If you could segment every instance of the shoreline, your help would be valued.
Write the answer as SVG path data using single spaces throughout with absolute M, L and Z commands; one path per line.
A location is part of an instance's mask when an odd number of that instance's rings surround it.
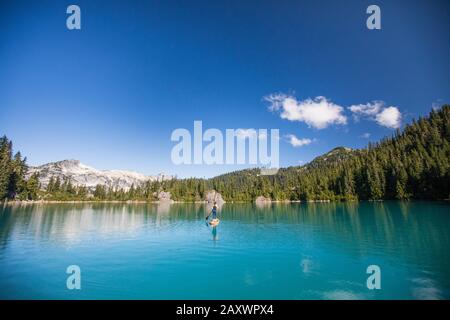
M 209 202 L 205 200 L 201 201 L 159 201 L 131 200 L 8 200 L 0 202 L 3 205 L 22 205 L 45 204 L 167 204 L 208 204 Z M 397 200 L 393 199 L 388 199 L 386 200 L 344 200 L 346 201 L 335 200 L 273 200 L 261 202 L 251 201 L 229 201 L 224 203 L 234 204 L 245 203 L 252 203 L 258 206 L 264 206 L 272 204 L 284 204 L 307 203 L 344 203 L 367 202 L 403 201 L 401 202 L 421 201 L 444 202 L 450 202 L 450 199 L 431 200 L 423 199 Z
M 4 205 L 11 204 L 11 205 L 18 204 L 84 204 L 82 203 L 90 204 L 94 203 L 133 204 L 208 204 L 209 202 L 205 200 L 199 201 L 177 201 L 173 200 L 169 201 L 163 201 L 155 200 L 157 201 L 134 200 L 5 200 L 7 201 L 2 201 Z M 310 200 L 306 201 L 302 200 L 273 200 L 261 202 L 257 202 L 253 200 L 254 201 L 229 201 L 224 203 L 236 204 L 237 203 L 251 203 L 262 206 L 274 203 L 322 203 L 339 202 L 343 201 L 323 200 Z M 356 202 L 355 200 L 350 202 Z

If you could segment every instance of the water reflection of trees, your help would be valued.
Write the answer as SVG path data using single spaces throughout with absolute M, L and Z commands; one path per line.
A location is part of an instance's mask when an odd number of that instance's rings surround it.
M 285 204 L 281 203 L 273 203 L 269 206 L 259 208 L 253 204 L 231 206 L 227 204 L 223 215 L 226 220 L 236 220 L 242 223 L 265 223 L 310 226 L 314 237 L 322 238 L 327 237 L 335 241 L 335 250 L 353 250 L 353 254 L 364 256 L 372 254 L 380 254 L 386 257 L 403 257 L 407 261 L 419 261 L 424 265 L 434 264 L 441 269 L 450 268 L 450 254 L 445 245 L 450 239 L 450 221 L 445 213 L 448 209 L 448 205 L 440 203 L 388 201 L 384 202 L 306 203 Z M 299 232 L 305 229 L 298 228 Z
M 364 255 L 377 251 L 390 256 L 402 256 L 414 260 L 418 259 L 426 264 L 436 263 L 448 268 L 450 263 L 450 256 L 445 244 L 450 241 L 450 221 L 444 213 L 449 210 L 446 204 L 419 202 L 349 202 L 347 203 L 297 203 L 293 204 L 277 203 L 259 207 L 254 204 L 224 204 L 220 214 L 224 223 L 288 225 L 291 230 L 295 230 L 295 225 L 309 226 L 313 237 L 327 237 L 336 242 L 336 250 L 355 250 L 355 254 Z M 182 221 L 203 221 L 209 210 L 204 204 L 146 204 L 94 203 L 80 204 L 67 204 L 8 205 L 3 207 L 0 216 L 0 245 L 4 246 L 9 238 L 13 235 L 33 236 L 40 239 L 75 239 L 86 233 L 93 232 L 98 234 L 127 233 L 132 234 L 145 227 L 151 230 L 153 226 L 158 227 Z
M 0 221 L 0 245 L 5 243 L 11 234 L 31 236 L 44 240 L 57 237 L 69 239 L 78 237 L 84 233 L 91 232 L 99 234 L 105 234 L 117 232 L 132 233 L 137 231 L 144 226 L 150 227 L 159 226 L 181 220 L 193 220 L 204 219 L 206 212 L 204 204 L 172 204 L 168 203 L 152 204 L 95 203 L 68 203 L 64 204 L 23 204 L 7 205 L 1 208 Z

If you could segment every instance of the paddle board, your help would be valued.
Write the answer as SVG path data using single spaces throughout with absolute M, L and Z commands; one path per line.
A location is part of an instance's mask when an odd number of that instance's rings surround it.
M 217 226 L 220 222 L 220 220 L 216 218 L 217 219 L 213 219 L 208 223 L 212 226 Z

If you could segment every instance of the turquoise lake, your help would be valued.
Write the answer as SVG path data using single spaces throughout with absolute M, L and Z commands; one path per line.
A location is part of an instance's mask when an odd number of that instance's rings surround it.
M 56 204 L 6 205 L 0 208 L 0 299 L 450 299 L 450 204 L 438 202 L 387 202 L 272 204 L 260 207 L 253 204 L 225 204 L 219 213 L 220 225 L 214 229 L 204 223 L 208 209 L 202 204 Z M 66 286 L 67 274 L 66 269 L 71 264 L 81 268 L 81 290 L 69 290 Z M 369 265 L 378 265 L 381 271 L 381 289 L 369 290 L 365 284 L 369 275 L 365 272 Z

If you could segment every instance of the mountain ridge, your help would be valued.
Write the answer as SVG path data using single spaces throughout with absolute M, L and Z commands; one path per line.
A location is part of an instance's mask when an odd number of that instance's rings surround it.
M 29 166 L 27 176 L 27 178 L 36 173 L 39 175 L 39 180 L 42 188 L 46 188 L 51 178 L 63 180 L 68 179 L 73 185 L 93 188 L 100 184 L 107 186 L 126 190 L 130 189 L 132 185 L 136 186 L 147 182 L 171 180 L 175 177 L 161 173 L 154 175 L 145 175 L 141 173 L 133 171 L 112 169 L 114 170 L 100 170 L 86 165 L 75 159 L 64 160 L 46 163 L 38 166 Z

